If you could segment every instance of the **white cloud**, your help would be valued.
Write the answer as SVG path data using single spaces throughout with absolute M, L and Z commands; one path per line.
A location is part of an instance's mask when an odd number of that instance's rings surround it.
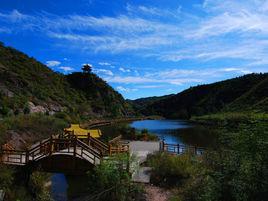
M 65 45 L 69 47 L 77 47 L 83 51 L 88 52 L 89 49 L 96 53 L 100 51 L 119 54 L 131 51 L 131 53 L 142 57 L 155 57 L 163 61 L 172 61 L 177 62 L 183 60 L 196 60 L 201 62 L 207 62 L 211 60 L 226 59 L 235 59 L 246 60 L 246 65 L 254 66 L 268 64 L 268 59 L 265 59 L 268 51 L 266 40 L 268 36 L 268 15 L 267 11 L 268 5 L 267 1 L 252 0 L 238 1 L 228 0 L 224 1 L 220 0 L 207 0 L 197 9 L 201 9 L 202 16 L 187 13 L 182 9 L 166 9 L 146 6 L 142 5 L 138 6 L 127 5 L 127 13 L 120 14 L 115 16 L 107 16 L 95 17 L 88 15 L 70 15 L 60 16 L 47 13 L 40 15 L 27 15 L 16 10 L 6 13 L 0 13 L 0 21 L 7 23 L 10 30 L 16 32 L 33 30 L 36 34 L 43 33 L 52 38 L 61 45 Z M 154 17 L 158 15 L 165 16 L 168 20 L 163 21 L 162 18 Z M 107 62 L 99 62 L 103 64 Z
M 60 69 L 66 72 L 71 71 L 75 70 L 74 69 L 74 68 L 67 66 L 60 66 L 62 67 L 57 67 Z
M 122 92 L 126 92 L 127 93 L 136 91 L 139 89 L 131 88 L 126 88 L 121 86 L 117 86 L 119 87 L 116 87 L 116 89 Z
M 15 9 L 9 13 L 0 13 L 0 17 L 5 20 L 8 20 L 12 22 L 19 22 L 25 20 L 29 20 L 33 17 L 26 15 L 22 14 L 22 13 Z
M 107 62 L 100 62 L 97 64 L 104 66 L 111 66 L 111 64 Z
M 220 69 L 214 68 L 194 69 L 190 70 L 186 69 L 170 69 L 162 71 L 150 72 L 145 73 L 145 75 L 141 76 L 114 76 L 103 78 L 107 81 L 111 83 L 128 84 L 135 84 L 137 88 L 157 88 L 164 87 L 169 84 L 170 85 L 181 85 L 189 83 L 204 83 L 211 79 L 228 75 L 228 73 L 233 73 L 237 76 L 254 72 L 244 67 L 227 67 L 225 68 L 218 68 Z
M 60 61 L 52 60 L 50 61 L 46 61 L 46 65 L 49 67 L 53 67 L 58 66 L 62 63 Z
M 0 27 L 0 33 L 11 33 L 11 30 L 8 28 L 4 27 Z
M 95 72 L 106 75 L 111 76 L 113 76 L 114 75 L 112 71 L 104 69 L 95 69 L 94 72 Z
M 142 85 L 136 86 L 137 88 L 146 89 L 160 88 L 165 87 L 165 85 L 161 85 L 157 84 L 159 85 Z
M 127 72 L 128 73 L 132 71 L 129 69 L 125 69 L 127 68 L 120 67 L 119 70 L 125 73 Z

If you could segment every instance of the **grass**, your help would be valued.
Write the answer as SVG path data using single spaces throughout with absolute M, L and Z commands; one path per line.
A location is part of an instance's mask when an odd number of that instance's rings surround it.
M 57 118 L 53 116 L 49 116 L 41 114 L 31 114 L 27 115 L 20 115 L 6 118 L 1 121 L 0 126 L 0 143 L 7 141 L 11 138 L 11 132 L 19 134 L 21 136 L 30 136 L 30 137 L 29 141 L 40 140 L 48 137 L 52 135 L 52 134 L 56 134 L 62 132 L 64 128 L 65 128 L 69 125 L 68 124 L 65 120 Z
M 268 121 L 268 114 L 266 113 L 243 112 L 227 112 L 225 113 L 219 113 L 201 116 L 195 116 L 191 118 L 191 122 L 192 121 L 205 124 L 222 125 L 230 124 L 247 123 L 252 123 L 262 121 Z
M 186 153 L 181 155 L 173 155 L 166 153 L 161 153 L 161 152 L 156 154 L 148 156 L 147 161 L 149 166 L 152 167 L 151 182 L 152 183 L 159 186 L 168 187 L 182 186 L 185 182 L 193 173 L 193 172 L 197 170 L 197 165 L 196 165 L 199 160 L 198 157 L 194 156 L 190 153 Z

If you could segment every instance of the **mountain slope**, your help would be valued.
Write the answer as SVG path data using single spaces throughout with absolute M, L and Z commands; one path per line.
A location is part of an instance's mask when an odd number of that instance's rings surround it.
M 10 47 L 6 47 L 2 44 L 0 44 L 0 117 L 21 113 L 38 112 L 49 113 L 62 112 L 73 113 L 82 116 L 120 116 L 127 115 L 130 110 L 128 103 L 124 100 L 122 96 L 111 87 L 103 80 L 92 73 L 87 74 L 83 73 L 75 73 L 66 76 L 60 73 L 56 73 L 41 63 L 19 51 Z M 84 84 L 83 88 L 79 88 L 77 84 L 80 82 Z M 116 104 L 112 107 L 112 102 Z
M 132 104 L 134 108 L 136 111 L 140 111 L 144 110 L 147 106 L 152 104 L 163 99 L 169 98 L 170 97 L 175 95 L 173 94 L 169 95 L 161 96 L 156 96 L 144 98 L 140 98 L 135 100 L 128 100 L 130 104 Z
M 260 111 L 267 110 L 267 89 L 267 83 L 268 73 L 264 74 L 251 74 L 240 77 L 219 82 L 211 84 L 203 85 L 192 87 L 184 91 L 173 96 L 161 99 L 152 103 L 149 103 L 142 108 L 140 112 L 147 115 L 153 115 L 151 114 L 160 115 L 170 118 L 189 118 L 194 115 L 200 116 L 201 115 L 217 113 L 224 110 L 227 111 L 238 111 L 258 109 Z

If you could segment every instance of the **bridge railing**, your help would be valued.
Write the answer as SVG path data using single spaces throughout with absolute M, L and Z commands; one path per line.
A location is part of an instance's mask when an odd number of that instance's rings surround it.
M 109 146 L 100 140 L 97 139 L 92 137 L 89 134 L 87 141 L 88 139 L 88 145 L 89 145 L 98 150 L 103 156 L 108 154 Z
M 99 164 L 102 157 L 102 154 L 93 149 L 83 142 L 79 140 L 77 140 L 77 146 L 81 148 L 81 150 L 75 151 L 76 154 L 81 157 L 87 160 L 89 160 L 90 159 L 94 165 L 95 165 Z
M 2 163 L 6 163 L 18 165 L 22 165 L 26 164 L 26 153 L 25 151 L 15 150 L 7 150 L 1 149 L 0 152 L 0 162 Z
M 65 139 L 65 138 L 70 139 L 76 138 L 85 143 L 89 146 L 100 152 L 102 156 L 106 156 L 110 154 L 121 153 L 130 151 L 129 150 L 129 146 L 125 144 L 120 143 L 121 136 L 119 136 L 108 142 L 110 143 L 106 144 L 100 140 L 96 138 L 90 136 L 90 134 L 86 137 L 86 139 L 84 135 L 74 135 L 74 133 L 72 132 L 65 132 L 64 134 L 60 135 L 60 138 Z
M 123 144 L 121 145 L 109 145 L 109 153 L 110 155 L 122 153 L 128 153 L 129 151 L 129 145 L 127 144 Z
M 162 151 L 174 154 L 182 154 L 188 152 L 193 153 L 197 155 L 202 155 L 204 153 L 205 149 L 205 148 L 181 144 L 174 144 L 166 143 L 162 141 L 161 143 L 160 141 L 160 151 Z

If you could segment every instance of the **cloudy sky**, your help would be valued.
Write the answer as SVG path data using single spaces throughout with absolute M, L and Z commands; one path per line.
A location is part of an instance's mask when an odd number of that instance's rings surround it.
M 39 60 L 54 70 L 64 73 L 80 70 L 83 63 L 90 63 L 93 67 L 93 71 L 105 80 L 117 90 L 126 98 L 134 99 L 139 97 L 156 96 L 179 92 L 191 86 L 218 81 L 254 72 L 268 72 L 268 1 L 260 0 L 134 0 L 25 0 L 0 0 L 0 40 L 8 46 L 12 46 Z

